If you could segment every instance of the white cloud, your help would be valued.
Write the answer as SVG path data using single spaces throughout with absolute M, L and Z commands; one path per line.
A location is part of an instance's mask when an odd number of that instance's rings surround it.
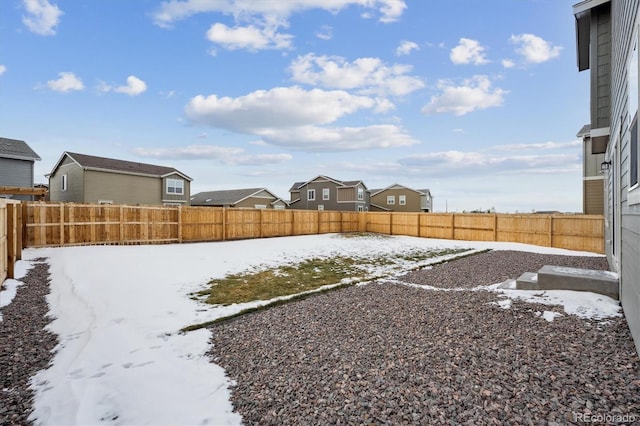
M 72 72 L 60 72 L 58 80 L 50 80 L 46 83 L 48 88 L 54 91 L 61 92 L 78 91 L 83 90 L 85 86 L 81 80 Z
M 115 92 L 126 94 L 130 96 L 135 96 L 139 95 L 143 93 L 147 90 L 147 86 L 144 81 L 135 76 L 132 75 L 127 78 L 127 84 L 115 87 L 104 82 L 100 82 L 97 87 L 97 91 L 105 93 L 113 91 Z
M 332 123 L 345 116 L 363 110 L 371 110 L 375 112 L 386 107 L 384 100 L 354 95 L 344 91 L 326 91 L 318 89 L 307 90 L 295 87 L 279 87 L 267 91 L 261 90 L 236 98 L 200 95 L 192 98 L 185 108 L 185 115 L 191 122 L 257 136 L 269 144 L 285 146 L 295 149 L 318 151 L 329 151 L 380 148 L 411 145 L 417 142 L 396 125 L 374 125 L 366 127 L 342 128 L 338 127 L 330 128 L 322 126 Z
M 320 30 L 316 32 L 316 37 L 322 40 L 323 40 L 327 41 L 332 39 L 333 37 L 333 28 L 329 26 L 325 25 L 323 26 L 322 26 Z
M 138 155 L 144 157 L 160 159 L 189 160 L 195 160 L 210 159 L 217 160 L 221 163 L 227 165 L 259 165 L 276 164 L 289 161 L 293 158 L 290 154 L 247 154 L 245 150 L 241 148 L 229 147 L 210 145 L 190 145 L 185 147 L 163 148 L 134 148 L 133 152 Z
M 0 75 L 2 75 L 7 71 L 7 67 L 4 65 L 0 64 Z
M 485 49 L 478 41 L 465 38 L 461 38 L 458 45 L 451 50 L 450 55 L 451 61 L 455 64 L 468 64 L 481 65 L 489 62 L 485 57 L 484 53 Z
M 294 81 L 312 85 L 318 85 L 328 88 L 348 90 L 356 90 L 360 94 L 375 94 L 381 96 L 389 95 L 398 96 L 406 95 L 424 87 L 424 82 L 418 77 L 407 75 L 413 68 L 408 65 L 399 65 L 387 66 L 378 58 L 359 58 L 349 63 L 345 58 L 336 56 L 317 56 L 311 53 L 294 59 L 289 67 Z
M 516 65 L 514 61 L 510 59 L 503 59 L 501 62 L 503 67 L 506 68 L 512 68 Z
M 422 112 L 426 115 L 440 113 L 452 113 L 459 116 L 475 111 L 504 105 L 504 96 L 509 92 L 498 88 L 492 88 L 491 83 L 488 77 L 483 75 L 478 75 L 466 80 L 461 85 L 457 86 L 448 81 L 443 80 L 438 83 L 438 87 L 442 92 L 438 95 L 431 96 L 430 103 L 423 107 Z
M 532 150 L 536 151 L 545 150 L 560 149 L 581 147 L 583 143 L 581 140 L 577 139 L 576 140 L 567 142 L 557 142 L 549 141 L 540 143 L 522 144 L 513 144 L 497 146 L 493 148 L 497 150 L 512 151 L 519 151 Z
M 558 46 L 553 46 L 552 44 L 537 36 L 532 34 L 522 34 L 518 35 L 512 35 L 510 38 L 510 42 L 517 45 L 516 52 L 522 56 L 527 63 L 542 63 L 559 56 L 562 47 Z
M 126 94 L 130 96 L 136 96 L 146 91 L 147 87 L 146 83 L 142 80 L 132 75 L 127 78 L 127 84 L 123 86 L 116 87 L 113 91 Z
M 396 51 L 396 55 L 398 56 L 409 55 L 414 50 L 419 50 L 419 45 L 416 43 L 411 41 L 403 40 L 397 48 Z
M 211 26 L 207 33 L 207 37 L 210 41 L 221 45 L 229 50 L 246 49 L 250 51 L 254 51 L 268 49 L 291 49 L 293 36 L 288 34 L 283 34 L 277 33 L 277 27 L 262 28 L 258 28 L 252 25 L 244 27 L 236 27 L 232 28 L 220 23 L 216 23 Z
M 55 27 L 59 24 L 60 18 L 63 13 L 56 4 L 52 4 L 47 0 L 23 0 L 23 5 L 26 10 L 28 16 L 24 16 L 22 20 L 23 24 L 31 31 L 37 34 L 46 36 L 55 35 L 56 31 Z
M 220 13 L 234 16 L 238 20 L 252 21 L 259 17 L 272 19 L 287 20 L 292 14 L 314 9 L 320 9 L 335 13 L 350 6 L 356 6 L 371 10 L 378 10 L 380 22 L 395 22 L 400 18 L 407 6 L 404 0 L 304 0 L 269 1 L 211 0 L 169 0 L 163 2 L 153 16 L 154 21 L 158 26 L 167 27 L 175 22 L 200 13 Z

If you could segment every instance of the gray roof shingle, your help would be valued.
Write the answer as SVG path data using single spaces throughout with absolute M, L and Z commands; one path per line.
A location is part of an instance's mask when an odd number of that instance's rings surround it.
M 265 188 L 248 188 L 244 189 L 225 190 L 201 192 L 196 194 L 191 197 L 191 205 L 196 206 L 202 206 L 211 205 L 215 206 L 228 205 L 234 205 L 240 201 L 258 192 L 265 190 Z
M 163 176 L 174 173 L 178 173 L 188 178 L 188 176 L 172 167 L 161 166 L 143 163 L 129 161 L 95 156 L 69 152 L 65 153 L 78 163 L 81 167 L 86 168 L 109 170 L 127 173 L 134 173 L 158 176 Z
M 37 153 L 31 149 L 27 143 L 21 140 L 18 140 L 0 137 L 0 157 L 6 158 L 35 161 L 41 159 Z

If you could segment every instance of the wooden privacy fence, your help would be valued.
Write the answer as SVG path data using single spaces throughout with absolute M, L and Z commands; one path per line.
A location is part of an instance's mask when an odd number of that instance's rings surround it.
M 218 241 L 238 239 L 348 232 L 371 232 L 384 234 L 460 240 L 513 242 L 593 252 L 604 253 L 604 218 L 598 215 L 530 215 L 491 214 L 352 212 L 325 211 L 247 209 L 200 207 L 156 207 L 142 206 L 27 203 L 22 211 L 24 226 L 24 247 L 33 247 L 102 244 L 127 244 Z
M 6 279 L 15 277 L 15 273 L 14 269 L 16 261 L 21 259 L 22 245 L 22 227 L 20 210 L 22 204 L 18 201 L 0 199 L 0 284 Z

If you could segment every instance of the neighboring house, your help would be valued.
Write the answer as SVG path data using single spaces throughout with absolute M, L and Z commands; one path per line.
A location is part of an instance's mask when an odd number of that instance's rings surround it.
M 64 152 L 48 176 L 51 201 L 58 202 L 145 205 L 189 205 L 191 178 L 175 168 L 68 152 Z
M 200 192 L 191 197 L 191 206 L 198 206 L 233 207 L 238 208 L 265 209 L 286 209 L 287 203 L 265 188 L 249 188 L 247 189 L 240 189 Z
M 582 138 L 583 142 L 583 204 L 583 213 L 600 215 L 604 214 L 604 172 L 601 170 L 602 164 L 605 160 L 605 156 L 604 152 L 600 152 L 594 153 L 590 130 L 590 125 L 585 125 L 576 136 Z
M 370 204 L 370 195 L 368 189 L 362 181 L 341 181 L 325 176 L 320 175 L 309 181 L 305 182 L 296 182 L 290 189 L 290 199 L 289 208 L 294 209 L 317 210 L 358 211 L 368 211 Z
M 34 199 L 33 195 L 27 194 L 30 190 L 34 188 L 34 162 L 42 160 L 24 141 L 0 137 L 0 187 L 4 187 L 4 192 L 0 192 L 0 198 L 9 198 L 29 201 Z
M 602 167 L 604 171 L 605 207 L 605 250 L 610 267 L 619 274 L 621 302 L 637 349 L 640 354 L 640 156 L 638 126 L 639 82 L 639 0 L 588 0 L 573 5 L 573 12 L 576 21 L 578 71 L 590 69 L 590 135 L 593 146 L 593 153 L 604 153 L 605 157 Z
M 432 197 L 429 189 L 414 189 L 398 184 L 394 184 L 386 188 L 371 190 L 371 211 L 378 211 L 416 212 L 432 212 Z

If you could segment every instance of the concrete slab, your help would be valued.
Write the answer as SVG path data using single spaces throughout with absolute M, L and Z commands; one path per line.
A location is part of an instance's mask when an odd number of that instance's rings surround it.
M 556 289 L 580 291 L 588 291 L 605 295 L 613 298 L 619 301 L 619 293 L 618 278 L 617 274 L 607 271 L 585 269 L 565 267 L 549 265 L 545 265 L 537 272 L 537 285 L 536 289 L 545 290 L 551 290 Z
M 534 290 L 538 289 L 537 284 L 538 286 L 538 278 L 537 273 L 529 272 L 524 272 L 516 281 L 516 289 L 529 290 Z

